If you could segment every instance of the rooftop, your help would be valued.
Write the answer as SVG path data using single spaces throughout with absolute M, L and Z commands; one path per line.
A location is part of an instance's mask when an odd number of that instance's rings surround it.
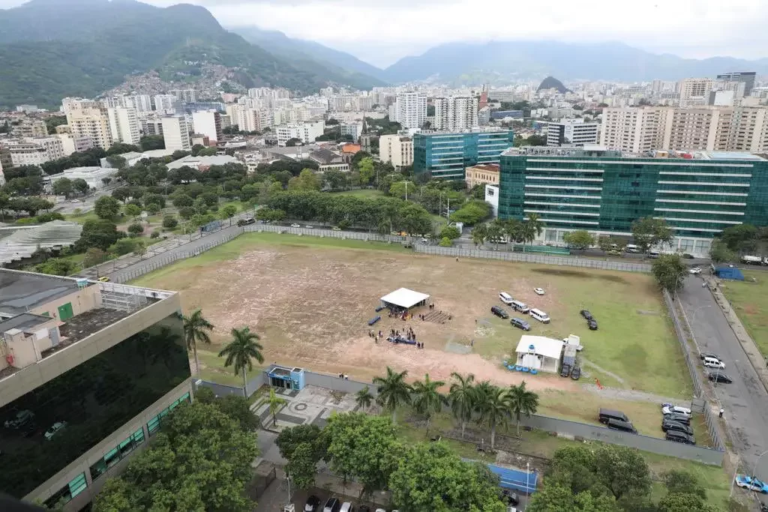
M 640 154 L 625 152 L 597 145 L 586 145 L 582 147 L 561 147 L 525 146 L 518 148 L 510 148 L 503 152 L 501 156 L 536 156 L 559 157 L 589 157 L 596 158 L 603 157 L 608 158 L 668 160 L 687 160 L 696 161 L 700 160 L 715 161 L 768 161 L 768 155 L 758 154 L 747 152 L 725 151 L 675 151 L 657 150 L 646 152 Z
M 0 333 L 4 333 L 16 329 L 20 331 L 24 331 L 39 324 L 47 322 L 51 320 L 51 318 L 45 316 L 28 313 L 24 313 L 0 322 Z
M 192 167 L 222 165 L 230 163 L 240 163 L 236 158 L 226 155 L 204 156 L 191 156 L 191 155 L 175 161 L 167 165 L 169 170 L 176 169 L 186 166 Z
M 515 353 L 526 353 L 531 352 L 546 357 L 554 359 L 559 359 L 565 343 L 561 340 L 554 339 L 541 336 L 523 335 L 521 338 Z
M 500 166 L 496 164 L 480 164 L 472 166 L 469 168 L 476 169 L 477 169 L 490 172 L 499 172 L 500 168 Z
M 26 272 L 19 272 L 0 269 L 0 315 L 7 316 L 16 316 L 52 301 L 75 292 L 78 288 L 77 280 L 73 279 Z

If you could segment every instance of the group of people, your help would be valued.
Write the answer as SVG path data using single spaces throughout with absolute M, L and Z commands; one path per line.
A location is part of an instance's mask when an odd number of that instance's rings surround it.
M 389 318 L 399 318 L 405 321 L 414 316 L 407 311 L 409 310 L 402 309 L 404 310 L 396 309 L 390 309 L 388 314 Z
M 378 343 L 378 339 L 382 338 L 383 334 L 381 330 L 378 331 L 378 335 L 374 330 L 369 330 L 369 334 L 368 332 L 369 337 L 373 338 L 375 343 Z

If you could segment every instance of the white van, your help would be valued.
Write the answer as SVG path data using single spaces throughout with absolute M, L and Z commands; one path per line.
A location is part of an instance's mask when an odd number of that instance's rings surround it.
M 649 251 L 648 256 L 651 258 L 659 258 L 660 256 L 660 252 L 654 250 L 650 250 L 652 251 Z
M 530 310 L 530 309 L 526 304 L 516 300 L 515 300 L 511 302 L 510 306 L 512 306 L 515 310 L 524 314 L 527 314 Z
M 725 369 L 725 364 L 716 358 L 712 357 L 704 357 L 703 364 L 705 367 L 719 369 Z
M 504 303 L 507 305 L 513 304 L 514 300 L 511 295 L 505 292 L 501 292 L 499 295 L 499 299 Z
M 625 251 L 629 253 L 638 253 L 640 252 L 640 248 L 636 245 L 632 244 L 629 244 L 625 246 Z
M 547 313 L 538 309 L 531 309 L 530 312 L 530 316 L 535 319 L 543 323 L 550 323 L 550 318 Z

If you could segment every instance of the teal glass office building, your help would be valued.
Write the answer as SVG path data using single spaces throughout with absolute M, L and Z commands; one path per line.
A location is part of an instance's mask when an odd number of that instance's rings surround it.
M 464 180 L 466 167 L 482 164 L 498 164 L 502 153 L 513 146 L 513 133 L 510 129 L 500 131 L 480 131 L 449 133 L 417 134 L 414 137 L 414 172 L 417 176 L 425 174 L 438 179 Z
M 631 236 L 631 222 L 644 217 L 664 218 L 674 230 L 675 239 L 670 249 L 699 256 L 707 256 L 713 238 L 727 227 L 745 223 L 761 226 L 768 226 L 768 160 L 760 155 L 732 152 L 700 152 L 649 157 L 630 156 L 596 147 L 592 148 L 532 148 L 510 149 L 501 156 L 498 217 L 522 219 L 535 212 L 546 225 L 541 242 L 555 245 L 562 244 L 565 232 L 583 229 L 600 236 Z

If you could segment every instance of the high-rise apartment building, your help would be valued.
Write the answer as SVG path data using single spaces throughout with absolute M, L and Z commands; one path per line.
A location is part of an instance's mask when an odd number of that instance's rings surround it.
M 141 132 L 146 136 L 151 135 L 163 135 L 162 118 L 154 117 L 145 117 L 139 120 Z
M 46 137 L 48 134 L 47 124 L 41 119 L 25 118 L 18 125 L 12 126 L 12 133 L 14 137 Z
M 28 138 L 21 140 L 9 141 L 4 147 L 10 154 L 12 166 L 38 165 L 67 156 L 65 155 L 62 140 L 55 136 L 35 138 Z
M 756 72 L 727 72 L 716 76 L 718 80 L 741 82 L 745 83 L 744 96 L 749 96 L 754 86 L 756 76 Z
M 125 144 L 138 145 L 141 137 L 139 123 L 135 108 L 122 107 L 108 108 L 108 115 L 110 131 L 113 143 L 120 142 Z
M 285 147 L 288 140 L 295 139 L 299 139 L 303 144 L 307 144 L 315 142 L 316 138 L 324 134 L 325 121 L 318 121 L 316 122 L 309 122 L 291 125 L 278 126 L 276 130 L 277 132 L 278 146 Z
M 152 111 L 152 97 L 149 95 L 131 95 L 129 96 L 123 96 L 122 99 L 121 106 L 128 108 L 133 108 L 136 112 L 138 114 Z
M 178 117 L 167 117 L 162 119 L 162 132 L 166 150 L 175 150 L 190 151 L 192 146 L 190 140 L 189 127 L 187 121 L 182 115 Z
M 427 98 L 426 93 L 420 92 L 402 92 L 397 94 L 397 97 L 394 110 L 396 117 L 393 121 L 399 122 L 403 128 L 421 128 L 426 120 L 427 106 Z
M 478 111 L 479 101 L 477 97 L 473 96 L 463 96 L 459 97 L 437 98 L 434 100 L 435 112 L 435 119 L 433 128 L 437 130 L 455 131 L 459 131 L 472 128 L 478 126 Z
M 191 373 L 180 316 L 181 304 L 178 294 L 108 283 L 0 269 L 0 388 L 0 417 L 5 425 L 1 441 L 3 456 L 11 461 L 0 474 L 0 492 L 32 502 L 40 499 L 50 508 L 65 502 L 67 510 L 82 510 L 101 489 L 108 479 L 124 470 L 131 456 L 145 446 L 157 432 L 169 411 L 192 398 Z
M 173 115 L 177 112 L 177 108 L 179 101 L 175 95 L 167 94 L 163 94 L 161 95 L 155 95 L 153 99 L 155 111 L 162 115 Z
M 379 138 L 379 152 L 381 161 L 385 163 L 391 163 L 397 169 L 412 165 L 414 160 L 414 153 L 413 138 L 397 135 L 384 135 Z
M 100 107 L 98 103 L 92 102 L 86 103 L 73 103 L 65 104 L 65 110 L 69 127 L 73 136 L 89 138 L 92 142 L 93 146 L 107 150 L 112 145 L 112 139 L 108 114 L 106 110 Z
M 434 178 L 457 180 L 465 180 L 465 168 L 479 164 L 498 164 L 500 155 L 513 145 L 514 133 L 510 130 L 456 132 L 450 133 L 415 134 L 413 142 L 414 150 L 414 175 L 426 174 Z
M 209 145 L 214 146 L 218 143 L 216 142 L 223 140 L 222 128 L 220 114 L 218 111 L 199 111 L 193 113 L 193 117 L 192 121 L 194 130 L 195 133 L 205 135 L 209 140 Z
M 679 84 L 680 107 L 693 106 L 700 106 L 707 105 L 709 100 L 709 96 L 713 86 L 713 80 L 706 78 L 690 78 L 682 80 Z
M 547 146 L 581 146 L 593 144 L 597 144 L 598 141 L 599 123 L 587 123 L 582 119 L 565 119 L 560 122 L 555 122 L 547 124 Z
M 502 155 L 499 203 L 499 217 L 503 219 L 522 219 L 535 212 L 546 225 L 541 239 L 546 243 L 563 243 L 563 235 L 569 231 L 586 230 L 596 235 L 630 237 L 632 221 L 646 217 L 664 218 L 674 231 L 674 242 L 667 249 L 704 257 L 708 255 L 712 239 L 726 228 L 744 223 L 768 225 L 768 160 L 749 153 L 698 152 L 679 154 L 660 152 L 664 157 L 640 157 L 636 155 L 624 155 L 619 151 L 600 149 L 530 148 L 510 149 Z
M 178 90 L 174 90 L 170 91 L 170 94 L 174 95 L 180 102 L 185 103 L 194 103 L 197 101 L 196 96 L 196 91 L 193 89 L 182 89 Z

